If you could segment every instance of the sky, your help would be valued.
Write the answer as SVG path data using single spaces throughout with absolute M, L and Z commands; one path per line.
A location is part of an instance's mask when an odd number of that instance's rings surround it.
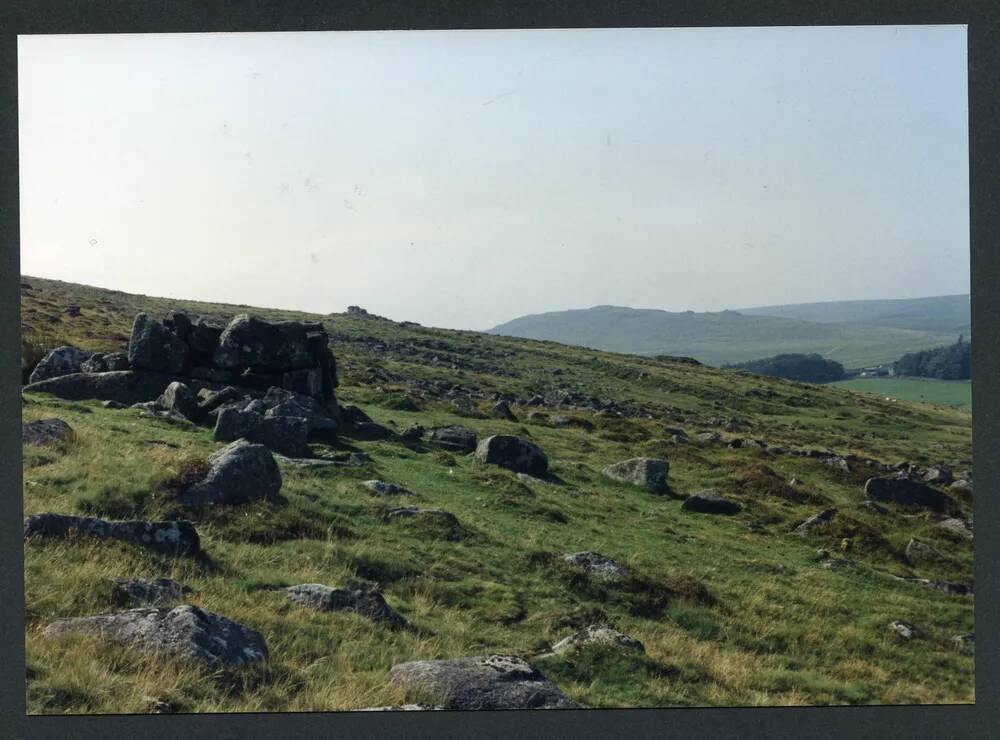
M 828 300 L 918 297 L 969 292 L 966 29 L 962 26 L 666 29 L 20 36 L 18 60 L 22 273 L 137 293 L 329 313 L 357 304 L 377 314 L 439 327 L 484 329 L 525 314 L 602 305 L 699 311 Z

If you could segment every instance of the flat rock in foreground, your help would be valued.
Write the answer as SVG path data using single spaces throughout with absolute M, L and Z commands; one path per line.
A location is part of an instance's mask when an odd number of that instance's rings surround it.
M 27 517 L 23 522 L 24 539 L 39 538 L 63 539 L 72 535 L 79 535 L 102 539 L 113 539 L 135 544 L 163 554 L 176 555 L 197 555 L 200 551 L 200 539 L 192 523 L 187 521 L 106 521 L 95 518 L 51 513 L 44 513 Z
M 429 693 L 448 710 L 504 710 L 527 709 L 578 708 L 578 704 L 567 696 L 536 669 L 523 660 L 513 656 L 492 655 L 483 657 L 471 657 L 448 660 L 416 661 L 395 665 L 389 673 L 390 681 L 405 688 Z
M 669 465 L 666 460 L 641 457 L 637 457 L 607 466 L 601 471 L 605 476 L 614 480 L 640 486 L 655 493 L 665 493 L 668 488 L 667 482 L 669 470 Z
M 249 443 L 242 438 L 213 453 L 208 459 L 211 466 L 205 478 L 187 489 L 181 497 L 182 502 L 188 505 L 219 504 L 241 504 L 260 499 L 271 499 L 277 495 L 282 485 L 282 478 L 274 457 L 265 445 Z
M 407 621 L 397 612 L 387 604 L 382 594 L 375 590 L 337 588 L 319 584 L 301 584 L 285 589 L 286 595 L 290 601 L 315 609 L 328 612 L 341 611 L 351 612 L 394 627 L 404 627 Z
M 171 382 L 185 379 L 156 372 L 137 372 L 126 370 L 95 373 L 76 373 L 50 378 L 24 386 L 23 391 L 30 392 L 48 393 L 66 400 L 78 400 L 95 399 L 104 401 L 111 400 L 127 405 L 154 400 L 160 397 Z
M 116 613 L 58 620 L 47 627 L 43 636 L 52 637 L 67 634 L 97 634 L 130 648 L 146 652 L 157 652 L 179 660 L 201 663 L 210 668 L 232 668 L 265 659 L 269 653 L 261 633 L 213 613 L 188 604 L 172 608 L 138 608 Z

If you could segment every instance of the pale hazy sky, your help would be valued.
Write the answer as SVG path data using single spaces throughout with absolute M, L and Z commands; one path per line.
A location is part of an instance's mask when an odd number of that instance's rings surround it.
M 19 40 L 21 259 L 23 273 L 148 294 L 327 312 L 355 304 L 391 318 L 456 328 L 485 328 L 527 313 L 610 304 L 671 310 L 706 310 L 836 299 L 913 297 L 969 291 L 966 37 L 964 26 L 925 27 L 21 36 Z

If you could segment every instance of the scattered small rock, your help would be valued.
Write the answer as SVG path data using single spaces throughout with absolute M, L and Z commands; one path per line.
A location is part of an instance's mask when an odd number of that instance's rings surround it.
M 970 540 L 974 539 L 974 534 L 972 529 L 966 521 L 958 518 L 949 518 L 941 521 L 934 525 L 936 529 L 946 534 L 960 538 Z
M 896 620 L 889 624 L 889 628 L 900 638 L 907 641 L 916 637 L 920 634 L 912 624 L 905 622 Z
M 654 493 L 661 494 L 667 492 L 668 484 L 669 464 L 666 460 L 642 457 L 638 457 L 609 465 L 602 469 L 603 475 L 614 480 L 640 486 Z
M 608 580 L 625 577 L 629 573 L 626 567 L 607 557 L 597 552 L 588 551 L 565 554 L 562 559 L 571 565 L 579 567 L 589 576 L 598 580 Z
M 322 611 L 345 611 L 354 613 L 397 628 L 405 626 L 407 622 L 400 614 L 387 604 L 382 594 L 376 590 L 336 588 L 314 583 L 292 586 L 285 590 L 288 599 L 299 604 Z
M 398 485 L 384 481 L 378 480 L 369 480 L 361 483 L 375 495 L 380 496 L 414 496 L 412 492 Z
M 556 643 L 551 650 L 551 654 L 563 654 L 590 645 L 600 645 L 645 653 L 645 648 L 641 642 L 620 632 L 607 624 L 594 624 Z
M 933 547 L 916 539 L 911 538 L 908 543 L 905 549 L 905 559 L 912 565 L 916 565 L 927 562 L 933 562 L 941 559 L 941 553 Z
M 271 499 L 277 495 L 282 485 L 282 478 L 274 457 L 264 445 L 251 443 L 244 439 L 240 439 L 213 453 L 209 458 L 210 470 L 204 479 L 187 489 L 181 496 L 181 501 L 187 505 L 222 504 L 241 504 L 260 499 Z
M 837 509 L 833 507 L 824 510 L 810 517 L 793 529 L 793 534 L 800 536 L 807 536 L 813 533 L 813 531 L 832 520 L 837 513 Z
M 474 452 L 477 445 L 477 436 L 474 430 L 462 425 L 452 425 L 443 427 L 437 427 L 430 430 L 430 440 L 440 446 L 461 452 Z
M 538 476 L 544 475 L 548 468 L 548 459 L 544 452 L 535 444 L 521 438 L 509 435 L 494 435 L 481 440 L 475 450 L 476 458 L 485 463 L 499 466 L 517 472 Z

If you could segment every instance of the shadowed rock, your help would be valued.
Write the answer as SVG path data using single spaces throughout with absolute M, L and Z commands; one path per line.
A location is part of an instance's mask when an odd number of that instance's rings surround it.
M 110 371 L 102 373 L 76 373 L 57 377 L 30 384 L 22 388 L 26 392 L 48 393 L 67 400 L 83 400 L 87 399 L 112 400 L 128 405 L 157 399 L 171 382 L 179 378 L 154 372 Z
M 446 448 L 462 452 L 472 452 L 476 449 L 477 441 L 477 436 L 474 430 L 462 425 L 454 425 L 450 426 L 431 428 L 429 437 L 430 441 Z
M 159 322 L 144 313 L 138 313 L 134 319 L 128 352 L 129 365 L 135 369 L 149 370 L 169 374 L 179 373 L 184 367 L 188 352 L 188 345 Z
M 918 482 L 903 478 L 872 478 L 867 480 L 864 490 L 867 499 L 874 501 L 926 509 L 941 512 L 954 508 L 954 500 L 944 493 Z
M 52 418 L 22 423 L 22 443 L 40 446 L 50 445 L 71 440 L 74 435 L 73 429 L 63 420 L 56 418 Z
M 730 515 L 738 513 L 742 508 L 739 503 L 727 499 L 713 489 L 693 494 L 686 499 L 681 506 L 684 511 L 713 514 Z
M 272 450 L 293 457 L 303 457 L 309 453 L 307 442 L 309 428 L 308 421 L 304 418 L 288 416 L 267 417 L 251 411 L 242 411 L 235 408 L 224 408 L 218 413 L 213 434 L 215 441 L 234 441 L 241 438 L 251 442 L 261 444 Z
M 60 539 L 75 535 L 129 542 L 164 554 L 175 555 L 197 555 L 200 551 L 200 540 L 192 523 L 187 521 L 164 521 L 158 522 L 136 521 L 106 521 L 91 517 L 84 517 L 51 513 L 44 513 L 25 518 L 23 526 L 25 540 L 36 538 Z
M 177 381 L 172 381 L 156 401 L 158 406 L 168 411 L 179 415 L 191 421 L 195 421 L 200 415 L 197 398 L 192 390 L 184 383 Z
M 442 509 L 435 509 L 412 507 L 401 507 L 392 509 L 387 512 L 383 515 L 383 520 L 387 522 L 398 520 L 415 519 L 420 519 L 436 521 L 448 527 L 456 529 L 461 528 L 457 519 L 452 513 Z
M 45 638 L 69 634 L 96 634 L 135 650 L 159 653 L 182 661 L 199 663 L 211 669 L 236 667 L 266 659 L 268 653 L 264 638 L 256 631 L 213 613 L 190 605 L 184 605 L 173 608 L 138 608 L 116 613 L 58 620 L 47 627 L 44 632 Z
M 81 365 L 91 357 L 92 353 L 69 345 L 63 345 L 52 350 L 45 355 L 31 373 L 28 379 L 29 383 L 34 383 L 58 377 L 81 372 Z
M 153 579 L 115 579 L 115 591 L 119 598 L 135 604 L 154 605 L 165 605 L 179 601 L 192 591 L 189 587 L 169 578 L 161 577 Z
M 654 493 L 665 493 L 668 488 L 667 482 L 669 470 L 669 464 L 666 460 L 640 457 L 606 466 L 602 471 L 605 476 L 614 480 L 640 486 Z
M 449 660 L 415 661 L 396 665 L 389 671 L 390 682 L 407 689 L 428 693 L 448 710 L 491 710 L 575 708 L 579 706 L 536 669 L 523 660 L 513 656 L 490 655 Z
M 507 401 L 501 400 L 494 405 L 491 410 L 491 415 L 497 418 L 504 419 L 509 421 L 516 422 L 517 418 L 511 409 Z
M 216 367 L 228 369 L 247 368 L 256 373 L 278 373 L 314 367 L 317 363 L 310 340 L 310 335 L 325 336 L 326 332 L 320 323 L 306 323 L 294 321 L 270 322 L 245 314 L 235 316 L 219 337 L 218 345 L 213 354 L 213 363 Z
M 331 612 L 340 611 L 352 612 L 398 629 L 408 624 L 402 616 L 388 605 L 380 592 L 373 590 L 336 588 L 320 584 L 301 584 L 290 587 L 285 590 L 288 599 L 301 605 L 318 610 Z
M 535 444 L 511 435 L 494 435 L 481 440 L 475 450 L 475 457 L 485 463 L 499 466 L 517 472 L 537 476 L 545 475 L 548 468 L 548 459 L 544 452 Z
M 217 451 L 209 457 L 210 469 L 206 477 L 186 490 L 180 500 L 187 505 L 220 504 L 241 504 L 260 499 L 271 499 L 277 495 L 282 485 L 281 475 L 273 455 L 264 445 L 251 443 L 244 439 L 240 439 Z

